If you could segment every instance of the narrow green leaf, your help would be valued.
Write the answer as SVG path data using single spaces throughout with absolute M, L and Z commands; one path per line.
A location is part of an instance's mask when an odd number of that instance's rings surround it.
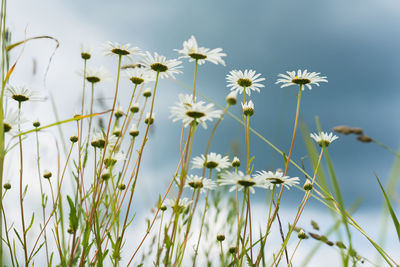
M 375 176 L 376 177 L 383 194 L 388 208 L 394 224 L 400 242 L 400 225 L 398 220 L 395 214 L 388 197 L 376 173 Z

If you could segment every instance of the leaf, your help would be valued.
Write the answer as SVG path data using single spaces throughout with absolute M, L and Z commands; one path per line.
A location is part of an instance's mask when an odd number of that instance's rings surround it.
M 374 173 L 376 177 L 383 194 L 387 205 L 391 216 L 398 236 L 400 242 L 400 225 L 398 220 L 395 214 L 388 197 L 378 177 L 376 173 Z
M 76 209 L 74 204 L 72 200 L 68 195 L 67 197 L 68 203 L 70 207 L 69 222 L 69 226 L 72 230 L 76 231 L 78 227 L 78 218 L 76 213 Z

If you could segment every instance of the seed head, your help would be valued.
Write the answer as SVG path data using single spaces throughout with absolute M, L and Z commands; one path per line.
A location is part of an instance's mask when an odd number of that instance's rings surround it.
M 347 135 L 351 133 L 351 130 L 349 126 L 343 125 L 339 125 L 341 126 L 337 126 L 333 128 L 333 131 L 339 133 L 341 133 Z
M 352 128 L 350 128 L 350 133 L 357 134 L 355 135 L 359 135 L 363 134 L 363 132 L 362 128 L 356 127 Z
M 363 135 L 358 136 L 357 139 L 358 140 L 361 142 L 365 143 L 369 143 L 373 141 L 373 140 L 372 138 L 368 136 L 363 134 Z

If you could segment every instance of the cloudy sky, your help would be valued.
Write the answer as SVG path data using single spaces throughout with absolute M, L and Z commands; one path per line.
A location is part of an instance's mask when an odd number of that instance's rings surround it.
M 316 131 L 315 116 L 319 116 L 324 130 L 330 131 L 333 126 L 345 124 L 363 128 L 366 134 L 396 150 L 399 144 L 400 128 L 398 123 L 400 95 L 399 89 L 400 83 L 396 78 L 400 68 L 400 34 L 400 3 L 395 0 L 346 0 L 326 1 L 317 0 L 285 1 L 270 0 L 250 1 L 185 1 L 181 0 L 159 1 L 63 1 L 51 0 L 31 1 L 16 0 L 8 2 L 8 21 L 13 41 L 19 41 L 26 36 L 49 35 L 59 40 L 60 46 L 54 55 L 45 83 L 44 74 L 55 46 L 52 41 L 40 40 L 27 44 L 11 83 L 27 84 L 47 95 L 53 93 L 61 119 L 69 118 L 80 109 L 81 81 L 77 73 L 82 67 L 79 51 L 82 44 L 98 48 L 90 65 L 104 65 L 114 75 L 116 65 L 115 58 L 102 57 L 101 46 L 107 40 L 132 44 L 148 51 L 156 51 L 170 58 L 178 56 L 172 49 L 181 48 L 183 41 L 194 35 L 202 47 L 222 47 L 227 54 L 226 67 L 207 64 L 200 66 L 198 77 L 198 90 L 222 106 L 227 92 L 225 76 L 232 69 L 255 69 L 267 79 L 262 93 L 251 95 L 256 107 L 251 123 L 254 128 L 282 150 L 288 151 L 296 106 L 296 88 L 281 89 L 275 83 L 278 74 L 299 68 L 319 72 L 328 77 L 329 83 L 305 91 L 302 98 L 301 119 L 311 131 Z M 382 200 L 373 172 L 377 173 L 386 182 L 394 160 L 393 154 L 374 144 L 364 144 L 355 140 L 353 136 L 341 136 L 329 149 L 347 206 L 361 196 L 364 201 L 362 209 L 369 212 L 380 208 Z M 145 193 L 137 195 L 137 202 L 143 204 L 154 201 L 154 197 L 163 192 L 177 163 L 179 125 L 168 120 L 168 108 L 185 89 L 171 81 L 166 80 L 161 83 L 156 107 L 157 119 L 145 159 L 144 178 L 139 184 Z M 219 153 L 232 153 L 233 144 L 242 140 L 243 134 L 241 127 L 232 118 L 226 117 L 217 133 L 212 149 Z M 273 169 L 282 167 L 282 157 L 255 136 L 251 136 L 251 149 L 256 169 Z M 45 124 L 55 121 L 49 100 L 41 105 L 30 104 L 28 119 L 39 118 Z M 111 102 L 113 91 L 113 80 L 98 87 L 99 93 L 105 101 Z M 176 77 L 180 81 L 191 85 L 194 66 L 184 61 L 184 74 Z M 197 134 L 198 142 L 193 151 L 193 155 L 201 154 L 209 132 L 200 129 Z M 306 155 L 302 138 L 298 134 L 293 159 L 298 162 Z M 129 94 L 128 82 L 122 82 L 121 99 Z M 293 168 L 288 173 L 292 176 L 302 176 Z M 294 193 L 286 196 L 288 202 L 298 196 Z M 310 203 L 316 209 L 323 208 L 317 203 Z M 230 111 L 240 114 L 237 105 Z M 73 131 L 66 125 L 65 132 Z M 11 58 L 18 56 L 15 50 Z M 128 105 L 122 100 L 121 105 Z

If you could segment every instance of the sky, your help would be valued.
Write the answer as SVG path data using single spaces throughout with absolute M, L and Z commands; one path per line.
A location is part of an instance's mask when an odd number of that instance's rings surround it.
M 319 0 L 285 1 L 214 1 L 210 0 L 198 1 L 61 1 L 57 0 L 29 1 L 16 0 L 8 2 L 8 22 L 14 42 L 28 36 L 49 35 L 61 42 L 53 57 L 45 81 L 44 75 L 55 46 L 50 40 L 39 40 L 27 44 L 10 83 L 27 84 L 47 95 L 53 93 L 60 119 L 70 118 L 80 108 L 81 80 L 77 73 L 83 67 L 79 54 L 82 44 L 96 47 L 95 56 L 89 64 L 104 65 L 115 77 L 116 59 L 103 57 L 101 47 L 107 40 L 134 45 L 149 51 L 155 51 L 174 59 L 178 54 L 172 49 L 181 49 L 183 41 L 194 35 L 201 46 L 212 48 L 221 47 L 228 54 L 225 67 L 208 63 L 199 67 L 197 90 L 222 106 L 228 90 L 224 76 L 232 69 L 254 69 L 266 78 L 265 88 L 251 96 L 256 108 L 250 125 L 280 149 L 288 152 L 296 106 L 296 89 L 292 87 L 282 89 L 276 84 L 277 74 L 299 69 L 320 72 L 330 81 L 303 93 L 300 118 L 311 131 L 316 131 L 315 116 L 319 117 L 324 131 L 330 131 L 335 126 L 343 124 L 362 128 L 367 135 L 395 150 L 399 145 L 400 127 L 396 120 L 399 116 L 400 82 L 396 79 L 400 64 L 400 34 L 400 2 L 393 0 L 350 0 L 323 1 Z M 375 171 L 385 184 L 388 179 L 395 156 L 376 144 L 359 143 L 353 136 L 341 136 L 328 148 L 348 207 L 360 197 L 364 200 L 361 209 L 367 212 L 380 209 L 383 199 L 374 175 Z M 144 179 L 137 184 L 143 189 L 137 196 L 138 206 L 148 207 L 158 193 L 163 193 L 177 162 L 180 125 L 170 121 L 168 107 L 177 100 L 177 94 L 187 92 L 183 87 L 171 81 L 166 80 L 161 82 L 156 109 L 156 121 L 144 160 Z M 243 129 L 232 119 L 226 116 L 217 132 L 211 149 L 217 153 L 234 155 L 232 147 L 243 138 Z M 251 135 L 251 150 L 256 170 L 282 168 L 282 157 L 254 135 Z M 51 109 L 50 100 L 40 105 L 29 104 L 27 117 L 32 120 L 39 118 L 44 124 L 54 122 L 54 116 L 47 111 Z M 299 162 L 305 156 L 306 167 L 310 168 L 301 134 L 296 139 L 293 160 Z M 209 132 L 199 128 L 193 155 L 202 154 Z M 195 66 L 184 60 L 184 74 L 177 76 L 177 80 L 191 85 Z M 114 85 L 112 80 L 98 87 L 99 95 L 110 103 Z M 43 159 L 50 166 L 55 164 L 50 152 L 54 150 L 54 143 L 43 143 Z M 129 96 L 129 83 L 122 81 L 121 100 Z M 295 192 L 284 196 L 287 206 L 300 195 Z M 318 202 L 310 202 L 313 209 L 320 210 L 324 208 Z M 288 175 L 302 177 L 301 173 L 291 168 Z M 238 105 L 230 109 L 236 116 L 240 111 Z M 63 130 L 72 135 L 72 128 L 66 125 Z M 143 208 L 136 211 L 145 215 L 148 209 Z M 57 130 L 43 135 L 56 136 Z M 263 200 L 264 194 L 257 194 L 256 199 Z M 14 60 L 18 54 L 16 50 L 11 56 Z M 243 145 L 239 154 L 243 156 Z M 96 105 L 98 112 L 102 106 Z M 37 70 L 33 76 L 34 65 Z

